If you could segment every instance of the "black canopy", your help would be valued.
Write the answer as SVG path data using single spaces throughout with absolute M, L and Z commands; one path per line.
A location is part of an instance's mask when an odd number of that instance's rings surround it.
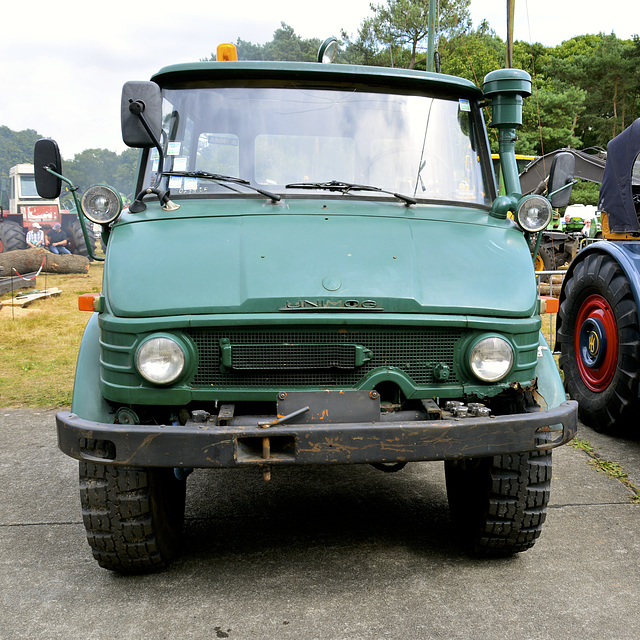
M 632 178 L 634 163 L 640 151 L 640 118 L 633 122 L 630 126 L 608 143 L 607 148 L 607 158 L 600 190 L 599 203 L 599 209 L 606 212 L 609 217 L 609 226 L 611 231 L 617 233 L 627 233 L 640 231 L 640 225 L 633 200 L 632 191 Z

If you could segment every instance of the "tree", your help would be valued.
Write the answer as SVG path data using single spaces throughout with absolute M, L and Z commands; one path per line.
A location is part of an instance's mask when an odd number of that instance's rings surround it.
M 294 28 L 281 21 L 281 27 L 274 32 L 273 39 L 263 45 L 251 43 L 238 38 L 236 44 L 239 60 L 300 61 L 314 62 L 317 58 L 317 53 L 322 41 L 318 39 L 303 39 L 295 33 Z M 207 60 L 216 61 L 216 55 L 212 53 Z
M 81 192 L 93 184 L 102 183 L 109 184 L 123 194 L 129 196 L 134 188 L 135 175 L 139 151 L 135 149 L 127 149 L 120 154 L 104 149 L 88 149 L 74 156 L 73 160 L 65 162 L 64 173 Z
M 533 95 L 524 102 L 523 113 L 523 125 L 518 131 L 518 140 L 516 148 L 518 153 L 540 155 L 562 147 L 583 148 L 583 142 L 576 129 L 578 119 L 585 109 L 586 92 L 577 87 L 565 87 L 560 90 L 542 76 L 538 76 L 533 88 Z
M 0 126 L 0 176 L 8 176 L 11 167 L 21 163 L 33 163 L 33 151 L 35 143 L 38 139 L 43 137 L 34 130 L 28 129 L 21 131 L 14 131 L 6 126 Z
M 551 51 L 545 70 L 547 76 L 559 90 L 571 86 L 586 92 L 585 108 L 576 121 L 576 132 L 585 146 L 606 146 L 607 142 L 628 126 L 639 114 L 640 82 L 637 71 L 637 59 L 640 49 L 637 36 L 632 40 L 619 40 L 614 34 L 606 35 L 602 34 L 579 36 L 563 43 Z
M 476 30 L 461 34 L 452 38 L 440 37 L 438 49 L 441 55 L 442 63 L 442 72 L 472 80 L 477 86 L 482 87 L 483 80 L 486 74 L 502 66 L 505 55 L 506 46 L 484 20 Z
M 388 50 L 390 57 L 390 66 L 406 66 L 411 69 L 416 67 L 418 49 L 429 33 L 429 0 L 388 0 L 386 5 L 370 5 L 374 15 L 364 20 L 360 30 L 360 39 L 370 48 L 370 42 L 375 41 L 381 47 Z M 439 33 L 447 35 L 466 31 L 470 26 L 469 8 L 470 0 L 441 0 L 439 3 L 440 13 L 436 18 L 436 28 Z

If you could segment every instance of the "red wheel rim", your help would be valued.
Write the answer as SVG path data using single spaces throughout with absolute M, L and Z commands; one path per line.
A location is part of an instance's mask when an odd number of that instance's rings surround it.
M 617 325 L 612 308 L 604 297 L 595 294 L 590 296 L 582 303 L 576 320 L 574 341 L 575 355 L 578 369 L 582 380 L 591 391 L 602 392 L 609 386 L 616 372 L 619 347 Z

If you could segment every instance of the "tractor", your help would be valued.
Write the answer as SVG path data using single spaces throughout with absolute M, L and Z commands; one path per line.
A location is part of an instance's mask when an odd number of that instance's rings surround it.
M 601 432 L 620 432 L 635 425 L 638 421 L 640 368 L 640 326 L 638 309 L 640 304 L 640 118 L 608 143 L 606 164 L 600 190 L 599 203 L 603 236 L 609 242 L 596 242 L 584 248 L 570 265 L 561 288 L 557 329 L 557 343 L 561 352 L 560 363 L 569 395 L 579 402 L 579 416 L 584 423 Z
M 32 164 L 23 163 L 10 167 L 9 176 L 2 178 L 2 187 L 0 197 L 0 252 L 27 249 L 26 234 L 37 222 L 46 232 L 56 223 L 60 223 L 67 235 L 70 252 L 87 256 L 88 252 L 80 223 L 76 213 L 62 208 L 59 197 L 44 199 L 37 193 L 34 175 L 34 168 Z M 93 241 L 93 234 L 90 229 L 91 237 Z

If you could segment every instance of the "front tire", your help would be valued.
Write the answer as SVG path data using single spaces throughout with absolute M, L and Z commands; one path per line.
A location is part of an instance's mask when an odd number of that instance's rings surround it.
M 565 295 L 559 310 L 558 341 L 561 353 L 559 362 L 564 374 L 566 388 L 571 397 L 579 402 L 579 418 L 599 432 L 614 431 L 637 423 L 639 374 L 640 370 L 640 331 L 638 323 L 638 312 L 630 285 L 619 264 L 610 255 L 592 253 L 575 266 L 574 272 L 564 285 Z
M 79 467 L 81 504 L 87 539 L 95 558 L 101 567 L 124 574 L 143 573 L 164 568 L 168 562 L 178 552 L 184 520 L 186 480 L 178 480 L 171 468 L 129 468 L 81 461 Z
M 532 547 L 539 536 L 545 519 L 549 499 L 552 468 L 552 450 L 540 451 L 475 459 L 445 461 L 446 487 L 452 519 L 463 544 L 473 552 L 480 555 L 507 556 L 524 551 Z

